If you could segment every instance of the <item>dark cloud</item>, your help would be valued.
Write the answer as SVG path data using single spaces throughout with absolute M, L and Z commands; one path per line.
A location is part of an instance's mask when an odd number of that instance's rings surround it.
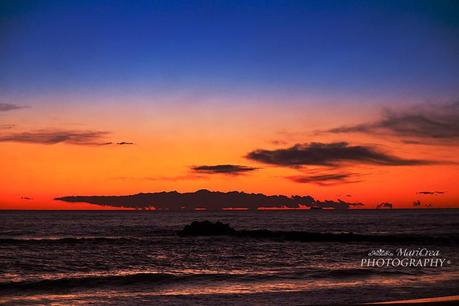
M 417 200 L 413 202 L 413 206 L 416 207 L 424 207 L 431 208 L 432 206 L 432 204 L 428 203 L 424 204 L 420 202 L 422 201 Z
M 182 211 L 201 209 L 212 210 L 221 210 L 227 208 L 242 208 L 253 210 L 260 208 L 301 208 L 302 206 L 313 207 L 343 209 L 364 205 L 361 203 L 349 203 L 341 200 L 333 201 L 328 200 L 324 201 L 319 201 L 310 196 L 293 196 L 275 195 L 271 196 L 258 193 L 249 193 L 233 191 L 231 192 L 214 192 L 206 190 L 199 190 L 195 192 L 181 193 L 175 191 L 169 192 L 144 193 L 122 196 L 67 196 L 54 199 L 69 202 L 81 202 L 105 206 L 134 208 L 139 209 L 143 209 L 154 208 L 159 210 Z
M 25 108 L 24 106 L 20 106 L 13 104 L 4 103 L 0 103 L 0 112 L 4 112 L 14 110 Z
M 349 126 L 344 126 L 332 129 L 327 132 L 335 133 L 350 133 L 354 132 L 372 134 L 392 135 L 401 138 L 404 143 L 415 144 L 422 144 L 455 143 L 459 143 L 459 102 L 450 104 L 434 105 L 425 105 L 406 110 L 400 111 L 387 110 L 382 114 L 382 118 L 376 121 Z
M 428 195 L 440 195 L 446 193 L 443 191 L 419 191 L 421 192 L 417 192 L 417 194 Z
M 225 164 L 223 165 L 209 165 L 195 166 L 191 168 L 194 172 L 200 173 L 211 174 L 240 174 L 256 170 L 258 168 L 248 167 L 249 166 L 235 165 Z
M 306 183 L 315 184 L 323 186 L 328 186 L 347 183 L 354 183 L 359 181 L 350 179 L 355 175 L 352 173 L 334 173 L 332 174 L 310 175 L 289 176 L 288 179 L 294 182 L 301 183 Z
M 382 209 L 387 208 L 391 209 L 393 208 L 393 204 L 392 203 L 384 202 L 379 204 L 375 207 L 378 209 Z
M 249 153 L 246 157 L 252 160 L 268 164 L 272 164 L 282 166 L 291 166 L 295 167 L 309 165 L 334 166 L 338 166 L 345 163 L 360 164 L 373 164 L 389 166 L 396 166 L 419 165 L 432 164 L 432 161 L 412 159 L 406 159 L 387 154 L 369 146 L 352 146 L 345 142 L 339 142 L 335 143 L 315 143 L 297 144 L 291 147 L 285 149 L 269 150 L 260 149 Z
M 315 201 L 310 207 L 328 208 L 339 209 L 345 209 L 355 207 L 359 207 L 364 206 L 364 204 L 359 202 L 353 203 L 343 201 L 339 199 L 336 201 L 327 200 L 323 201 Z
M 32 198 L 27 196 L 21 196 L 21 199 L 24 200 L 32 200 Z
M 125 141 L 116 143 L 118 145 L 131 145 L 135 144 L 132 142 L 123 142 Z
M 64 143 L 78 145 L 108 145 L 113 143 L 104 141 L 104 138 L 110 133 L 102 131 L 79 131 L 57 130 L 36 130 L 38 131 L 13 133 L 0 135 L 0 142 L 19 142 L 23 143 L 46 144 L 51 144 Z

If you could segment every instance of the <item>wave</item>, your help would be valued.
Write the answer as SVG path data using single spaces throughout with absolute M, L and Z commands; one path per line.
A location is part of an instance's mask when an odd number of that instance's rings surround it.
M 326 270 L 314 273 L 310 276 L 313 278 L 363 278 L 373 276 L 384 276 L 399 275 L 401 276 L 406 275 L 425 274 L 421 271 L 410 271 L 412 272 L 406 271 L 397 270 L 371 269 L 355 268 L 353 269 L 348 269 Z
M 138 284 L 155 284 L 197 279 L 201 278 L 202 279 L 210 278 L 214 279 L 219 278 L 228 277 L 228 275 L 222 274 L 187 274 L 157 273 L 134 273 L 136 274 L 106 275 L 101 275 L 52 279 L 45 279 L 33 281 L 17 281 L 0 283 L 0 292 L 5 291 L 32 290 L 51 290 L 56 291 L 77 288 L 89 288 L 109 286 L 122 286 Z
M 157 235 L 143 236 L 79 236 L 57 237 L 37 237 L 17 238 L 19 237 L 11 238 L 5 238 L 7 237 L 0 238 L 0 245 L 5 244 L 61 244 L 68 243 L 66 244 L 87 243 L 125 243 L 129 242 L 140 243 L 144 242 L 147 243 L 154 241 L 156 239 L 161 239 L 165 237 L 169 238 L 175 235 L 172 233 L 162 233 Z
M 404 271 L 373 270 L 357 268 L 355 269 L 347 269 L 312 271 L 304 271 L 298 272 L 273 274 L 269 273 L 242 273 L 238 274 L 230 273 L 201 273 L 185 274 L 163 273 L 145 273 L 98 275 L 94 275 L 75 277 L 70 276 L 62 278 L 18 281 L 0 282 L 0 293 L 14 293 L 28 291 L 49 291 L 56 292 L 74 289 L 81 289 L 100 288 L 142 285 L 148 286 L 157 285 L 165 285 L 180 282 L 192 282 L 199 281 L 209 283 L 218 281 L 259 282 L 280 279 L 284 281 L 287 279 L 300 279 L 304 280 L 308 279 L 327 278 L 333 279 L 350 278 L 362 278 L 374 276 L 395 275 L 412 275 L 412 273 Z
M 300 231 L 281 231 L 259 230 L 242 230 L 236 232 L 233 236 L 245 238 L 268 238 L 276 240 L 285 241 L 316 242 L 374 242 L 401 243 L 426 242 L 438 244 L 439 243 L 455 243 L 459 242 L 459 235 L 435 235 L 413 234 L 359 234 L 351 232 L 335 233 L 306 232 Z
M 455 245 L 459 244 L 459 235 L 454 234 L 444 235 L 399 234 L 356 234 L 351 232 L 347 233 L 322 233 L 306 232 L 284 231 L 256 230 L 243 230 L 227 236 L 240 239 L 244 238 L 281 241 L 314 242 L 331 242 L 354 243 L 362 242 L 375 243 L 418 243 L 438 245 Z M 165 235 L 163 236 L 135 237 L 66 237 L 52 238 L 48 237 L 26 238 L 0 238 L 0 245 L 48 244 L 76 244 L 93 243 L 97 244 L 104 243 L 108 244 L 151 243 L 154 241 L 165 237 L 169 239 L 175 236 Z M 211 234 L 199 235 L 182 235 L 185 236 L 215 236 Z
M 48 243 L 52 244 L 57 243 L 55 244 L 68 243 L 78 243 L 97 242 L 95 243 L 106 242 L 110 243 L 117 242 L 127 242 L 131 241 L 140 242 L 148 239 L 137 238 L 131 237 L 63 237 L 61 238 L 0 238 L 0 244 L 35 244 Z
M 220 222 L 214 223 L 207 221 L 195 221 L 186 226 L 176 234 L 183 237 L 204 236 L 229 236 L 241 238 L 264 239 L 269 239 L 281 241 L 316 242 L 338 242 L 349 243 L 358 242 L 381 243 L 417 243 L 448 244 L 455 244 L 459 243 L 459 235 L 455 233 L 444 235 L 408 234 L 382 234 L 378 235 L 372 234 L 362 234 L 350 232 L 336 233 L 307 232 L 305 231 L 274 231 L 265 229 L 251 230 L 236 230 L 228 225 Z
M 0 282 L 0 293 L 10 292 L 14 293 L 26 291 L 50 291 L 57 292 L 72 289 L 82 289 L 116 287 L 138 285 L 150 286 L 155 285 L 164 285 L 182 282 L 193 282 L 197 281 L 201 282 L 210 283 L 217 281 L 229 281 L 250 282 L 263 281 L 275 279 L 283 279 L 300 277 L 296 274 L 244 273 L 190 273 L 186 274 L 182 273 L 153 273 L 144 272 L 140 273 L 102 275 L 74 276 L 52 279 L 27 280 L 21 281 Z M 306 277 L 304 273 L 302 277 Z

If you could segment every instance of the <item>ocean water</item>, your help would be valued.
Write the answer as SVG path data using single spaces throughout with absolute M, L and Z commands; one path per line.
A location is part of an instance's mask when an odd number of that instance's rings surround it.
M 0 211 L 0 302 L 13 305 L 30 304 L 78 305 L 85 304 L 134 305 L 148 303 L 174 305 L 249 305 L 293 305 L 358 303 L 454 295 L 459 294 L 458 244 L 459 230 L 459 210 L 384 210 L 318 211 L 201 212 L 79 211 Z M 261 229 L 329 233 L 351 232 L 370 236 L 389 235 L 406 237 L 402 242 L 305 242 L 221 236 L 207 237 L 178 237 L 177 232 L 185 225 L 198 220 L 222 221 L 239 230 Z M 400 249 L 415 250 L 424 249 L 438 252 L 436 258 L 446 259 L 443 266 L 397 266 L 369 267 L 360 265 L 371 251 L 380 249 L 394 251 Z M 426 257 L 415 255 L 409 258 L 422 259 Z

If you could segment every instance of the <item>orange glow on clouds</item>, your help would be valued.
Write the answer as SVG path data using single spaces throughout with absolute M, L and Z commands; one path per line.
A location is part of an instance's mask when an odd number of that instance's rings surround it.
M 349 114 L 346 120 L 341 119 L 345 110 L 337 106 L 335 112 L 329 104 L 308 104 L 318 97 L 303 97 L 304 102 L 285 109 L 269 100 L 263 104 L 256 101 L 240 105 L 204 103 L 194 107 L 189 105 L 167 106 L 166 102 L 155 108 L 143 101 L 133 100 L 130 108 L 125 105 L 113 105 L 113 112 L 107 113 L 105 104 L 90 105 L 86 108 L 65 107 L 65 113 L 53 111 L 53 103 L 46 104 L 41 110 L 26 109 L 16 115 L 10 112 L 3 118 L 28 123 L 19 125 L 14 129 L 49 128 L 108 131 L 107 142 L 133 142 L 133 145 L 84 146 L 61 143 L 48 145 L 11 142 L 1 142 L 2 156 L 0 163 L 0 183 L 3 187 L 0 192 L 0 209 L 114 209 L 87 204 L 57 202 L 51 199 L 59 196 L 74 195 L 117 195 L 176 190 L 180 192 L 187 192 L 205 188 L 216 191 L 232 191 L 259 192 L 267 194 L 310 195 L 319 200 L 341 200 L 366 203 L 365 208 L 374 208 L 379 202 L 391 202 L 397 207 L 411 208 L 413 201 L 418 200 L 436 207 L 458 207 L 459 191 L 455 187 L 459 172 L 459 167 L 453 164 L 414 166 L 400 166 L 350 165 L 342 169 L 314 166 L 301 169 L 261 164 L 244 158 L 248 152 L 261 148 L 285 148 L 297 143 L 346 141 L 352 144 L 363 144 L 376 145 L 382 150 L 407 158 L 453 160 L 459 153 L 457 149 L 446 147 L 401 144 L 390 139 L 351 134 L 347 135 L 322 134 L 314 131 L 334 127 L 336 123 L 365 122 L 372 116 L 370 110 L 363 111 L 357 117 L 352 104 L 348 104 Z M 327 173 L 332 172 L 356 173 L 352 183 L 335 184 L 328 186 L 292 182 L 286 177 L 315 173 Z M 244 175 L 203 174 L 191 173 L 192 165 L 234 164 L 260 168 Z M 446 191 L 442 195 L 430 196 L 416 194 L 424 190 Z M 63 127 L 64 122 L 76 122 Z

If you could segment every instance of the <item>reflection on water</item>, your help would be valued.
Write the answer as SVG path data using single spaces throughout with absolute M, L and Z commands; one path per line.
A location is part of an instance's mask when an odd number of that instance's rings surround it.
M 396 278 L 378 277 L 373 277 L 366 279 L 357 279 L 353 278 L 338 280 L 325 279 L 321 280 L 269 280 L 253 282 L 242 279 L 238 281 L 232 282 L 226 280 L 216 281 L 209 283 L 198 281 L 192 284 L 177 284 L 171 288 L 169 287 L 164 288 L 145 285 L 142 289 L 136 288 L 127 291 L 111 289 L 103 290 L 93 290 L 71 294 L 34 294 L 27 296 L 15 296 L 3 298 L 2 302 L 12 302 L 60 303 L 82 304 L 107 299 L 119 298 L 142 299 L 148 298 L 153 301 L 155 297 L 160 296 L 195 295 L 231 295 L 290 292 L 301 292 L 306 293 L 323 289 L 338 288 L 352 292 L 352 290 L 360 290 L 367 287 L 398 287 L 402 286 L 413 287 L 419 287 L 428 286 L 435 283 L 448 281 L 453 282 L 459 282 L 459 273 L 452 274 L 426 275 L 418 277 L 408 276 Z

